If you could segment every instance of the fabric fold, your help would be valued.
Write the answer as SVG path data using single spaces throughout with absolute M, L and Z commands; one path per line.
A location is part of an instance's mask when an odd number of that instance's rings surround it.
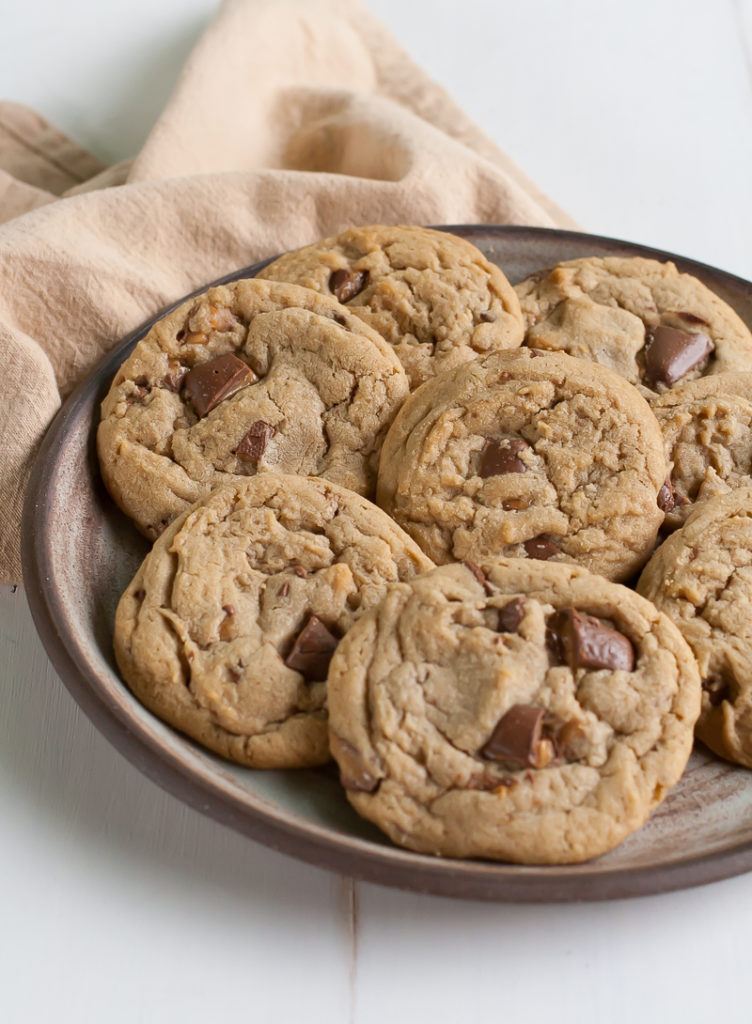
M 412 61 L 362 5 L 349 0 L 227 0 L 198 43 L 179 78 L 173 94 L 139 154 L 110 169 L 28 109 L 12 103 L 0 104 L 0 337 L 6 370 L 1 380 L 0 433 L 4 448 L 2 475 L 6 498 L 0 509 L 0 579 L 10 582 L 20 579 L 19 536 L 22 493 L 33 454 L 60 401 L 116 341 L 172 301 L 222 275 L 276 253 L 362 223 L 510 223 L 552 226 L 573 225 Z

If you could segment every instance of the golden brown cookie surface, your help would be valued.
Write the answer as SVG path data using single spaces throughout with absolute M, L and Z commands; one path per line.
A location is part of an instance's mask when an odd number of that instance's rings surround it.
M 352 228 L 342 234 L 286 254 L 260 272 L 260 278 L 293 282 L 336 297 L 386 339 L 402 362 L 413 389 L 427 379 L 491 351 L 519 347 L 524 333 L 517 295 L 502 272 L 468 241 L 448 233 L 420 227 L 380 225 Z
M 501 555 L 575 562 L 615 580 L 628 578 L 650 556 L 663 515 L 657 497 L 667 475 L 661 430 L 645 399 L 613 371 L 560 353 L 541 354 L 525 348 L 510 352 L 497 353 L 428 382 L 404 403 L 385 440 L 380 464 L 377 500 L 436 562 L 470 559 L 476 561 Z
M 679 384 L 717 373 L 752 370 L 752 334 L 735 311 L 695 277 L 679 272 L 674 264 L 637 257 L 588 257 L 563 262 L 547 270 L 538 272 L 516 286 L 526 324 L 526 345 L 546 350 L 561 351 L 605 365 L 650 394 L 662 393 Z
M 698 662 L 703 688 L 702 712 L 696 730 L 698 737 L 722 757 L 752 768 L 752 486 L 744 486 L 706 501 L 697 507 L 684 524 L 659 547 L 645 568 L 638 583 L 638 592 L 650 600 L 675 623 L 691 647 Z
M 265 473 L 221 487 L 166 529 L 154 546 L 121 599 L 116 616 L 115 649 L 120 670 L 136 696 L 160 717 L 218 753 L 254 767 L 294 767 L 324 763 L 329 757 L 326 718 L 326 673 L 333 650 L 357 616 L 380 600 L 388 584 L 404 580 L 432 566 L 430 562 L 388 516 L 365 499 L 323 479 Z
M 398 843 L 418 851 L 456 857 L 482 857 L 526 863 L 578 862 L 606 851 L 639 827 L 680 777 L 690 754 L 700 699 L 699 676 L 691 652 L 672 622 L 633 592 L 573 566 L 507 559 L 483 567 L 444 566 L 391 588 L 381 605 L 365 614 L 343 640 L 331 661 L 328 686 L 332 751 L 352 805 Z
M 172 519 L 229 477 L 250 475 L 266 470 L 322 476 L 360 493 L 372 494 L 381 439 L 408 390 L 407 380 L 393 352 L 383 339 L 331 298 L 295 286 L 252 279 L 214 288 L 181 306 L 156 324 L 119 370 L 103 404 L 97 449 L 104 479 L 115 500 L 147 536 L 154 538 Z

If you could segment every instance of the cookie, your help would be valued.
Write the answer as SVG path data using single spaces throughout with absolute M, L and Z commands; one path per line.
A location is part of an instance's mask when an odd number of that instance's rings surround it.
M 651 554 L 663 516 L 657 497 L 667 475 L 661 430 L 646 401 L 625 381 L 611 370 L 559 353 L 541 354 L 527 348 L 511 352 L 497 353 L 428 382 L 404 403 L 383 444 L 376 499 L 437 563 L 468 559 L 479 561 L 500 555 L 574 562 L 614 580 L 625 579 L 638 570 Z
M 433 565 L 384 513 L 360 496 L 322 479 L 265 473 L 218 488 L 201 504 L 177 519 L 159 538 L 119 602 L 115 626 L 115 655 L 123 677 L 136 696 L 161 718 L 215 752 L 242 764 L 266 769 L 322 764 L 329 759 L 326 714 L 326 675 L 331 654 L 356 617 L 381 599 L 389 583 L 405 580 Z
M 693 656 L 675 626 L 642 597 L 577 567 L 508 559 L 484 567 L 444 566 L 391 589 L 380 606 L 365 613 L 340 644 L 331 662 L 328 682 L 331 744 L 349 800 L 359 813 L 382 828 L 394 842 L 420 852 L 453 857 L 480 857 L 533 864 L 583 861 L 607 851 L 640 826 L 678 780 L 689 758 L 700 701 L 699 678 Z
M 364 495 L 372 495 L 381 439 L 408 390 L 407 379 L 394 353 L 381 337 L 333 299 L 296 286 L 256 280 L 244 280 L 211 289 L 184 304 L 156 324 L 121 367 L 104 402 L 97 440 L 102 474 L 114 500 L 152 540 L 174 518 L 231 476 L 249 476 L 266 469 L 321 476 Z
M 696 735 L 719 756 L 752 768 L 752 486 L 746 486 L 706 501 L 695 510 L 683 526 L 659 547 L 641 574 L 637 589 L 676 624 L 695 654 L 702 679 L 702 709 Z
M 651 406 L 664 434 L 666 453 L 671 473 L 663 496 L 666 514 L 665 527 L 673 530 L 683 523 L 699 502 L 752 482 L 752 374 L 733 374 L 727 373 L 693 381 L 666 393 L 652 402 Z
M 715 373 L 752 370 L 752 334 L 734 310 L 692 275 L 680 273 L 674 264 L 641 258 L 589 257 L 563 262 L 548 270 L 534 274 L 516 287 L 526 324 L 526 344 L 540 349 L 561 351 L 605 365 L 650 394 L 665 392 L 677 384 Z
M 336 297 L 386 339 L 398 356 L 409 377 L 411 389 L 440 372 L 451 370 L 483 353 L 520 346 L 524 334 L 518 299 L 503 273 L 471 243 L 449 233 L 411 226 L 371 226 L 352 228 L 339 235 L 286 254 L 261 271 L 259 276 L 268 280 L 289 281 Z

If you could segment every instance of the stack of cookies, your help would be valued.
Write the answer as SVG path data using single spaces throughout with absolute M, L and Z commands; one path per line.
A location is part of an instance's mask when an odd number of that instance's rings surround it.
M 154 545 L 117 607 L 114 648 L 123 677 L 138 698 L 167 722 L 221 755 L 253 768 L 305 768 L 335 759 L 352 805 L 402 846 L 425 853 L 542 864 L 578 862 L 605 852 L 642 825 L 685 770 L 695 733 L 719 755 L 752 767 L 752 394 L 752 334 L 733 311 L 696 279 L 650 259 L 588 258 L 541 271 L 515 287 L 469 241 L 418 227 L 366 227 L 284 255 L 253 278 L 210 289 L 157 322 L 121 367 L 102 406 L 97 445 L 104 479 L 114 499 Z

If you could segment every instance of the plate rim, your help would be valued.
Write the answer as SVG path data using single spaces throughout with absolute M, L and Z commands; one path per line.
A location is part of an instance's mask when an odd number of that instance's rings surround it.
M 110 348 L 68 397 L 48 427 L 33 463 L 26 491 L 22 529 L 22 561 L 24 586 L 34 625 L 54 668 L 80 708 L 111 744 L 142 773 L 190 807 L 256 841 L 308 863 L 356 879 L 412 891 L 443 896 L 520 903 L 591 901 L 642 896 L 692 887 L 734 876 L 752 869 L 752 842 L 665 862 L 588 872 L 588 862 L 574 865 L 528 866 L 495 862 L 432 857 L 340 832 L 310 820 L 301 826 L 270 807 L 252 806 L 210 774 L 201 774 L 140 727 L 122 705 L 105 693 L 95 674 L 75 660 L 75 643 L 64 628 L 66 615 L 59 592 L 51 585 L 51 570 L 45 509 L 59 469 L 57 453 L 70 425 L 80 417 L 94 387 L 94 409 L 110 371 L 120 365 L 125 350 L 136 343 L 159 318 L 209 287 L 255 275 L 276 256 L 229 273 L 168 305 Z M 460 225 L 438 226 L 467 238 L 521 234 L 577 244 L 593 242 L 594 247 L 636 250 L 634 254 L 676 263 L 682 270 L 752 291 L 752 282 L 712 266 L 662 250 L 614 238 L 574 231 L 511 225 Z M 192 751 L 193 743 L 176 732 L 176 736 Z M 125 688 L 124 700 L 140 705 Z

